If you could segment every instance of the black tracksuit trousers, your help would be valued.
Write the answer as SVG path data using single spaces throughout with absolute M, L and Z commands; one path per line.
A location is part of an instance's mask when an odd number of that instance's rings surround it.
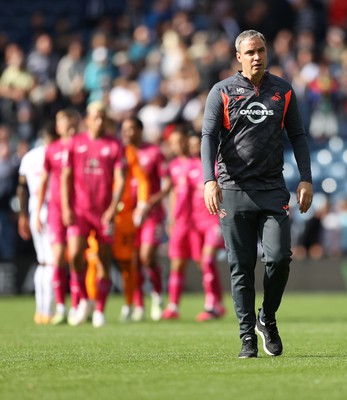
M 262 306 L 260 313 L 262 321 L 271 323 L 275 318 L 275 314 L 279 307 L 289 274 L 289 267 L 291 260 L 291 250 L 290 227 L 288 212 L 289 193 L 286 188 L 268 190 L 222 190 L 223 201 L 220 205 L 220 220 L 226 248 L 231 275 L 231 288 L 234 305 L 239 324 L 241 338 L 246 334 L 255 334 L 256 315 L 255 308 L 255 268 L 257 260 L 257 244 L 260 237 L 263 250 L 263 260 L 265 264 L 264 281 L 263 279 L 264 293 Z

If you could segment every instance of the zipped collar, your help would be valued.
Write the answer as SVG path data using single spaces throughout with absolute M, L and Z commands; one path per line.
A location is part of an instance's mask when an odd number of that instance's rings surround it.
M 269 71 L 265 70 L 263 75 L 261 79 L 258 84 L 259 85 L 254 85 L 248 78 L 243 75 L 242 76 L 242 71 L 238 71 L 239 74 L 241 78 L 245 80 L 250 83 L 253 87 L 254 88 L 255 94 L 257 97 L 259 96 L 260 88 L 263 82 L 264 78 L 268 75 L 268 72 Z

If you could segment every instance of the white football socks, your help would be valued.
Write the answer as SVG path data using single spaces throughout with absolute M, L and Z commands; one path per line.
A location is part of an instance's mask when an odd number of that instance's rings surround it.
M 49 265 L 44 266 L 43 280 L 42 284 L 43 286 L 43 308 L 44 306 L 43 314 L 46 316 L 50 317 L 53 315 L 55 300 L 53 286 L 53 267 Z
M 36 313 L 42 315 L 44 312 L 44 300 L 43 285 L 44 271 L 44 267 L 40 265 L 38 265 L 35 271 L 34 278 L 35 299 L 36 305 Z

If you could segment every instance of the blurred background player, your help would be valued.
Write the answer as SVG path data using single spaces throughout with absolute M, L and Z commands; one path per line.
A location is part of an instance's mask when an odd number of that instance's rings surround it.
M 34 319 L 35 323 L 40 324 L 48 324 L 52 318 L 54 305 L 53 280 L 53 254 L 49 239 L 47 219 L 48 210 L 47 203 L 48 193 L 44 198 L 38 215 L 38 195 L 43 169 L 46 146 L 57 138 L 53 127 L 45 127 L 41 133 L 42 143 L 25 154 L 21 162 L 19 170 L 19 179 L 17 191 L 17 195 L 20 203 L 20 210 L 18 223 L 19 235 L 25 240 L 29 240 L 32 235 L 38 263 L 34 276 L 34 281 L 36 308 Z M 40 220 L 40 230 L 37 229 L 37 220 Z
M 225 313 L 225 309 L 223 305 L 223 296 L 216 258 L 217 250 L 224 247 L 224 243 L 220 227 L 219 220 L 217 215 L 210 215 L 205 205 L 203 192 L 204 182 L 201 158 L 200 159 L 201 136 L 200 134 L 193 132 L 189 135 L 188 142 L 189 153 L 191 157 L 191 167 L 188 176 L 188 182 L 191 192 L 191 200 L 192 204 L 191 213 L 191 229 L 190 234 L 192 253 L 193 259 L 200 264 L 203 277 L 203 285 L 205 293 L 205 301 L 204 310 L 196 316 L 196 320 L 200 322 L 214 319 L 222 317 Z
M 51 321 L 52 325 L 58 325 L 66 321 L 67 316 L 65 302 L 68 278 L 66 266 L 67 262 L 66 257 L 66 228 L 63 223 L 62 219 L 61 204 L 61 192 L 60 188 L 61 184 L 62 160 L 63 154 L 67 146 L 69 139 L 77 132 L 80 120 L 78 112 L 73 109 L 64 109 L 57 112 L 55 120 L 56 131 L 59 136 L 59 139 L 48 145 L 45 153 L 44 166 L 38 196 L 38 213 L 39 215 L 46 195 L 48 184 L 50 188 L 50 195 L 48 201 L 48 224 L 50 239 L 53 251 L 54 261 L 53 284 L 55 296 L 56 308 L 55 314 Z M 71 271 L 70 279 L 71 309 L 68 316 L 70 316 L 75 312 L 78 304 L 78 288 L 75 272 Z M 38 231 L 42 230 L 41 220 L 38 217 L 36 224 Z
M 121 272 L 122 278 L 124 298 L 125 304 L 121 307 L 120 321 L 126 321 L 131 319 L 135 285 L 137 279 L 137 275 L 135 259 L 135 243 L 137 230 L 143 223 L 147 213 L 150 184 L 145 172 L 141 167 L 138 160 L 136 148 L 131 144 L 127 144 L 125 150 L 127 165 L 127 169 L 125 186 L 121 202 L 119 204 L 118 211 L 115 218 L 115 233 L 114 242 L 112 246 L 113 256 Z
M 135 241 L 137 228 L 143 223 L 147 210 L 147 205 L 149 194 L 149 182 L 145 173 L 141 168 L 138 160 L 135 147 L 131 145 L 126 145 L 125 150 L 127 169 L 123 194 L 118 206 L 115 222 L 114 241 L 112 245 L 113 258 L 116 262 L 116 265 L 121 272 L 123 288 L 124 304 L 121 309 L 120 320 L 122 322 L 131 320 L 136 275 L 135 260 Z M 88 238 L 89 246 L 87 250 L 88 267 L 87 276 L 87 290 L 89 299 L 95 300 L 97 295 L 96 280 L 97 272 L 99 268 L 98 245 L 94 231 Z
M 184 283 L 186 268 L 190 258 L 197 262 L 202 272 L 205 295 L 205 308 L 196 318 L 199 322 L 218 318 L 224 314 L 224 308 L 222 304 L 222 294 L 215 257 L 217 249 L 221 247 L 223 242 L 220 233 L 218 219 L 212 218 L 205 211 L 201 212 L 202 202 L 201 183 L 200 136 L 194 133 L 187 134 L 184 128 L 178 127 L 169 135 L 169 144 L 171 151 L 175 157 L 169 164 L 169 168 L 172 184 L 169 206 L 170 211 L 168 220 L 169 226 L 169 242 L 170 274 L 168 288 L 169 302 L 163 314 L 163 319 L 179 319 L 179 301 L 184 288 Z
M 111 286 L 110 272 L 111 262 L 111 245 L 113 241 L 114 218 L 123 192 L 125 178 L 124 173 L 126 165 L 123 146 L 119 140 L 107 134 L 105 127 L 106 118 L 105 107 L 102 102 L 97 101 L 89 104 L 87 108 L 86 125 L 87 131 L 72 137 L 64 162 L 62 174 L 62 200 L 63 220 L 68 229 L 68 246 L 70 269 L 76 272 L 80 299 L 76 313 L 70 321 L 71 325 L 79 325 L 85 322 L 92 311 L 86 288 L 86 266 L 85 251 L 88 246 L 87 239 L 91 231 L 95 230 L 95 236 L 98 242 L 98 256 L 100 260 L 100 271 L 98 271 L 96 304 L 92 319 L 93 327 L 102 327 L 105 323 L 104 309 Z
M 137 270 L 137 277 L 134 295 L 134 309 L 132 315 L 132 320 L 137 321 L 143 320 L 145 316 L 144 311 L 144 295 L 143 291 L 144 277 L 143 270 L 147 271 L 152 286 L 151 299 L 152 299 L 151 310 L 151 318 L 156 321 L 160 319 L 162 314 L 162 277 L 161 270 L 157 260 L 157 250 L 162 240 L 164 233 L 164 224 L 165 212 L 162 203 L 163 198 L 168 194 L 171 185 L 167 167 L 167 163 L 158 145 L 144 142 L 142 137 L 143 127 L 141 120 L 136 117 L 130 117 L 123 120 L 121 132 L 125 145 L 132 144 L 137 149 L 137 153 L 140 164 L 146 173 L 150 183 L 150 193 L 148 203 L 148 210 L 147 215 L 137 234 L 136 254 Z
M 174 157 L 169 164 L 169 169 L 172 185 L 169 197 L 169 211 L 167 227 L 169 239 L 170 274 L 168 284 L 168 292 L 169 302 L 161 317 L 164 319 L 179 319 L 179 303 L 184 287 L 186 268 L 191 256 L 191 248 L 189 238 L 191 227 L 191 209 L 190 192 L 188 182 L 188 176 L 191 166 L 191 160 L 188 154 L 188 149 L 187 134 L 184 128 L 176 127 L 168 138 L 170 150 Z

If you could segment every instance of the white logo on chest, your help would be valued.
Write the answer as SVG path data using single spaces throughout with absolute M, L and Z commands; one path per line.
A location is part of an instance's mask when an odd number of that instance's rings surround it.
M 241 115 L 246 115 L 249 121 L 256 124 L 263 122 L 268 116 L 270 116 L 274 115 L 274 111 L 272 110 L 268 110 L 265 105 L 259 102 L 251 102 L 247 107 L 247 109 L 243 109 L 239 111 Z

